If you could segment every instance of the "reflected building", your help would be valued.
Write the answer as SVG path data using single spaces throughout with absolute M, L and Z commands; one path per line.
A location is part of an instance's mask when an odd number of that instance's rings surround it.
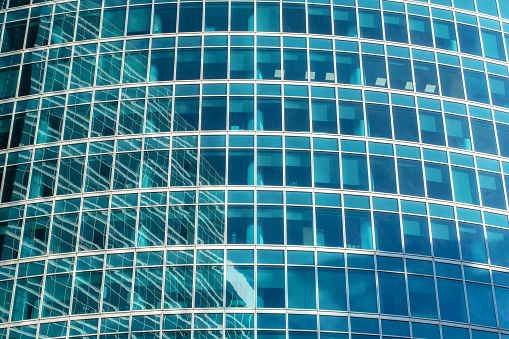
M 0 12 L 0 339 L 50 338 L 99 339 L 208 339 L 212 338 L 313 339 L 427 338 L 434 339 L 509 339 L 509 223 L 508 219 L 509 169 L 509 0 L 413 0 L 204 1 L 94 0 L 59 1 L 2 0 Z

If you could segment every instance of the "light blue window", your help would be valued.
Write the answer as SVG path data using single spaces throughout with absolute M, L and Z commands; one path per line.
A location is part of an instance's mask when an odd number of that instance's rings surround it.
M 386 40 L 391 41 L 403 43 L 408 43 L 407 23 L 406 16 L 402 14 L 390 12 L 384 12 L 384 21 Z
M 440 20 L 433 20 L 433 24 L 435 40 L 435 44 L 437 48 L 445 49 L 452 51 L 457 51 L 458 49 L 457 44 L 456 31 L 454 23 L 448 21 Z
M 403 223 L 403 231 L 405 247 L 405 252 L 411 254 L 431 255 L 430 239 L 428 222 L 427 218 L 415 216 L 407 215 L 403 215 L 402 219 Z
M 201 60 L 201 49 L 195 48 L 179 48 L 177 54 L 176 76 L 176 80 L 185 80 L 198 79 L 200 78 Z
M 499 323 L 501 327 L 506 329 L 509 328 L 509 314 L 505 311 L 509 306 L 509 289 L 501 287 L 495 287 L 495 291 L 498 315 Z
M 409 17 L 409 24 L 410 36 L 412 44 L 420 45 L 424 46 L 433 47 L 433 35 L 432 35 L 430 19 L 426 17 L 413 16 L 411 14 Z
M 235 205 L 228 205 L 227 216 L 227 242 L 230 244 L 253 244 L 254 242 L 255 231 L 254 222 L 254 215 L 253 206 Z
M 343 153 L 342 156 L 343 189 L 362 190 L 366 191 L 369 190 L 368 174 L 367 169 L 367 160 L 365 155 L 357 154 L 349 154 Z
M 501 174 L 482 171 L 478 171 L 480 191 L 481 189 L 482 205 L 484 206 L 502 209 L 506 209 L 506 202 L 502 184 L 502 179 Z
M 293 80 L 306 81 L 311 79 L 308 79 L 307 64 L 307 54 L 305 50 L 295 49 L 283 49 L 283 58 L 284 80 Z
M 309 80 L 315 81 L 326 82 L 334 82 L 334 66 L 333 51 L 320 51 L 310 50 L 310 71 Z
M 489 79 L 492 102 L 495 105 L 508 108 L 509 106 L 509 79 L 489 74 L 488 77 Z
M 334 188 L 340 188 L 340 176 L 339 157 L 339 153 L 323 152 L 318 152 L 314 151 L 314 181 L 315 187 Z
M 459 251 L 457 235 L 456 230 L 456 226 L 454 221 L 438 219 L 431 218 L 431 223 L 433 250 L 435 256 L 459 260 Z
M 289 3 L 283 3 L 282 10 L 282 24 L 284 32 L 305 33 L 306 31 L 306 21 L 305 4 Z
M 455 201 L 465 203 L 479 205 L 479 197 L 478 192 L 477 181 L 475 171 L 476 170 L 452 166 L 452 174 L 455 197 Z
M 339 109 L 340 131 L 341 134 L 365 136 L 364 115 L 364 111 L 362 103 L 354 102 L 349 102 L 339 101 L 338 105 Z
M 43 301 L 43 305 L 41 317 L 65 316 L 69 314 L 71 297 L 72 275 L 70 274 L 61 274 L 59 275 L 52 275 L 46 276 L 45 285 L 45 289 Z
M 254 185 L 254 151 L 251 149 L 237 149 L 233 150 L 230 150 L 228 158 L 228 183 L 232 185 Z
M 437 199 L 448 200 L 452 200 L 452 195 L 450 178 L 449 169 L 447 165 L 425 162 L 426 181 L 426 185 L 428 193 L 428 197 Z
M 218 2 L 216 3 L 205 3 L 205 18 L 204 31 L 228 31 L 228 2 Z
M 224 270 L 223 266 L 215 265 L 206 266 L 202 265 L 196 266 L 195 295 L 195 308 L 212 308 L 223 307 L 223 280 Z
M 11 315 L 11 321 L 17 321 L 37 318 L 39 312 L 42 283 L 42 277 L 35 277 L 31 278 L 19 279 L 17 281 Z
M 309 33 L 314 34 L 323 34 L 330 35 L 332 34 L 331 17 L 331 11 L 329 6 L 308 5 L 308 17 Z
M 380 251 L 398 252 L 402 252 L 401 233 L 400 223 L 398 214 L 390 213 L 375 212 L 374 215 L 375 239 L 376 249 Z
M 343 231 L 342 214 L 340 209 L 322 208 L 316 208 L 316 230 L 317 246 L 338 247 L 343 247 Z
M 226 307 L 246 307 L 251 308 L 255 307 L 254 274 L 254 270 L 253 266 L 228 265 L 226 268 L 226 286 L 227 292 Z M 239 290 L 247 291 L 242 293 L 238 293 Z
M 427 143 L 436 145 L 445 146 L 445 141 L 444 124 L 442 114 L 437 112 L 427 111 L 423 110 L 419 110 L 419 115 L 421 134 L 421 139 L 423 143 Z
M 172 33 L 176 32 L 177 12 L 177 6 L 174 2 L 169 4 L 159 4 L 154 6 L 154 17 L 152 31 L 154 34 L 161 33 Z
M 360 67 L 359 54 L 355 53 L 336 52 L 336 58 L 337 80 L 338 83 L 361 85 L 360 72 Z
M 466 285 L 470 322 L 474 324 L 496 327 L 495 309 L 493 303 L 493 296 L 491 286 L 487 285 L 466 282 Z
M 202 105 L 201 114 L 201 130 L 226 130 L 226 97 L 203 97 L 201 105 Z
M 380 11 L 373 10 L 369 10 L 359 9 L 359 18 L 358 18 L 360 29 L 360 37 L 365 38 L 372 39 L 383 40 L 383 31 Z
M 497 1 L 493 0 L 476 0 L 477 4 L 477 8 L 480 13 L 486 14 L 494 16 L 498 16 L 497 3 Z
M 202 30 L 202 3 L 185 3 L 180 6 L 179 13 L 179 32 L 196 32 Z
M 368 55 L 362 55 L 363 69 L 363 73 L 364 85 L 368 86 L 387 87 L 387 74 L 386 69 L 385 58 L 380 56 Z
M 227 79 L 227 67 L 228 53 L 226 48 L 204 48 L 203 57 L 203 79 Z
M 435 286 L 433 277 L 410 275 L 408 277 L 408 285 L 410 305 L 411 315 L 415 317 L 421 317 L 434 319 L 438 318 L 437 306 L 436 303 Z
M 416 110 L 412 108 L 408 108 L 393 106 L 393 111 L 394 129 L 395 139 L 401 140 L 419 142 L 419 137 Z
M 173 127 L 174 131 L 187 131 L 198 130 L 199 97 L 179 97 L 175 98 L 174 117 L 174 125 Z
M 284 219 L 283 217 L 284 211 L 282 206 L 257 206 L 257 244 L 277 244 L 281 245 L 284 244 Z
M 280 5 L 276 3 L 256 3 L 257 19 L 257 31 L 268 32 L 280 32 Z
M 435 94 L 439 94 L 438 81 L 437 72 L 436 67 L 434 63 L 429 63 L 414 61 L 414 69 L 416 88 L 417 92 Z
M 323 100 L 313 99 L 311 103 L 312 113 L 312 124 L 313 132 L 324 133 L 328 133 L 337 134 L 337 121 L 336 102 L 329 100 Z
M 281 98 L 257 97 L 257 109 L 256 113 L 257 125 L 258 130 L 269 130 L 282 131 L 282 107 Z
M 285 308 L 285 268 L 278 266 L 262 266 L 260 264 L 257 268 L 257 307 L 264 308 Z
M 441 65 L 439 65 L 440 79 L 440 83 L 442 91 L 442 95 L 456 98 L 461 99 L 465 98 L 461 69 L 456 67 L 452 67 Z
M 29 257 L 41 255 L 45 254 L 47 249 L 48 242 L 50 221 L 49 217 L 40 217 L 38 218 L 34 218 L 26 219 L 24 227 L 21 251 L 21 257 Z
M 472 149 L 470 137 L 470 131 L 468 123 L 468 119 L 465 117 L 447 114 L 445 114 L 445 119 L 447 130 L 447 139 L 450 147 L 468 150 Z
M 463 260 L 476 262 L 483 263 L 487 263 L 487 258 L 484 231 L 482 226 L 478 225 L 463 223 L 459 223 L 460 240 Z
M 121 248 L 132 247 L 134 246 L 135 238 L 136 210 L 134 209 L 116 209 L 111 212 L 109 232 L 108 243 L 108 248 Z
M 254 48 L 230 48 L 230 79 L 254 79 Z
M 350 311 L 355 312 L 362 312 L 377 313 L 378 309 L 377 304 L 375 276 L 375 272 L 371 271 L 349 270 L 348 275 L 349 291 Z
M 119 269 L 117 270 L 107 270 L 105 274 L 105 278 L 103 290 L 103 299 L 102 310 L 105 312 L 109 312 L 126 311 L 130 310 L 131 299 L 132 269 Z
M 490 30 L 485 29 L 481 29 L 481 33 L 483 42 L 484 53 L 486 57 L 495 59 L 503 61 L 506 61 L 506 59 L 503 41 L 502 33 Z
M 500 154 L 504 157 L 508 157 L 509 155 L 509 126 L 504 124 L 496 123 L 498 139 L 499 141 L 500 150 Z
M 287 150 L 285 154 L 286 162 L 286 184 L 290 186 L 294 186 L 311 187 L 311 156 L 309 151 L 291 151 Z
M 128 18 L 129 18 L 127 26 L 127 35 L 138 35 L 149 34 L 150 30 L 151 16 L 152 10 L 151 6 L 137 6 L 135 7 L 129 7 L 129 14 Z
M 471 119 L 472 134 L 474 142 L 475 149 L 477 152 L 481 152 L 496 155 L 498 155 L 497 144 L 494 129 L 493 122 L 489 121 L 477 119 Z
M 283 181 L 282 150 L 270 150 L 258 149 L 257 154 L 257 181 L 258 185 L 281 186 Z
M 345 218 L 346 240 L 346 247 L 349 248 L 370 249 L 369 250 L 373 249 L 373 241 L 371 220 L 371 216 L 369 211 L 356 210 L 345 210 Z
M 293 206 L 287 206 L 286 222 L 287 224 L 287 245 L 295 245 L 314 246 L 314 241 L 313 234 L 314 236 L 313 217 L 313 211 L 311 207 Z
M 296 267 L 288 266 L 288 308 L 307 309 L 316 309 L 316 292 L 315 271 L 314 267 Z
M 390 79 L 390 84 L 391 88 L 403 90 L 414 90 L 411 66 L 410 60 L 406 59 L 394 58 L 389 58 L 388 63 Z
M 405 278 L 404 274 L 391 273 L 383 272 L 379 272 L 378 275 L 379 292 L 380 302 L 380 312 L 385 314 L 400 315 L 407 316 L 408 314 Z
M 423 176 L 422 163 L 418 161 L 403 159 L 397 159 L 398 167 L 398 174 L 400 193 L 407 195 L 424 196 L 424 183 Z
M 231 4 L 231 31 L 254 31 L 254 4 L 250 3 L 241 3 L 235 2 Z
M 437 279 L 437 283 L 440 307 L 441 319 L 446 320 L 460 322 L 467 322 L 467 318 L 465 300 L 463 289 L 463 284 L 461 281 L 444 279 Z
M 84 314 L 95 313 L 99 311 L 99 306 L 102 281 L 102 271 L 91 271 L 89 272 L 81 272 L 76 274 L 74 289 L 72 308 L 72 314 Z
M 167 266 L 165 274 L 164 301 L 164 308 L 188 308 L 192 307 L 192 296 L 193 274 L 193 270 L 192 266 Z
M 509 267 L 509 256 L 507 253 L 507 247 L 509 244 L 509 231 L 503 229 L 490 227 L 486 227 L 486 232 L 488 236 L 488 244 L 490 251 L 490 259 L 492 264 L 500 266 Z
M 388 157 L 370 156 L 371 184 L 373 191 L 388 193 L 397 193 L 396 175 L 395 170 L 394 158 Z
M 471 54 L 479 56 L 482 56 L 482 52 L 481 48 L 479 31 L 477 27 L 458 23 L 457 25 L 459 42 L 460 42 L 460 51 L 463 53 Z
M 344 269 L 326 268 L 319 267 L 318 270 L 318 280 L 319 302 L 319 310 L 328 310 L 345 311 L 347 310 L 346 291 L 346 282 Z
M 467 70 L 464 70 L 466 91 L 467 93 L 467 99 L 470 100 L 482 103 L 489 103 L 489 97 L 487 85 L 486 78 L 484 73 Z
M 309 132 L 309 103 L 307 99 L 285 99 L 285 130 L 289 131 L 300 132 Z
M 356 12 L 355 8 L 346 7 L 334 6 L 333 12 L 334 16 L 334 34 L 340 36 L 357 37 L 357 25 Z
M 366 104 L 366 118 L 367 124 L 368 136 L 373 137 L 392 139 L 392 132 L 390 110 L 390 106 L 385 105 Z
M 278 48 L 257 48 L 257 71 L 256 78 L 261 80 L 264 79 L 282 79 L 281 56 L 281 50 Z
M 105 8 L 103 15 L 103 21 L 102 26 L 101 37 L 105 38 L 110 37 L 123 36 L 125 28 L 126 7 L 117 7 L 115 8 Z

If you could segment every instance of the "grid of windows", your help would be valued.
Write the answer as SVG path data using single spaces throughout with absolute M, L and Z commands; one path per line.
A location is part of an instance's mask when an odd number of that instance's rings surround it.
M 0 339 L 51 338 L 100 339 L 254 338 L 263 339 L 368 339 L 372 338 L 509 339 L 509 5 L 509 0 L 415 0 L 216 1 L 102 0 L 55 1 L 0 0 Z

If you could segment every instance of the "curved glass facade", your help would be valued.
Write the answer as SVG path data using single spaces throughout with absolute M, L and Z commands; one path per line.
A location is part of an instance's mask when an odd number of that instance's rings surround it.
M 185 338 L 332 339 L 416 338 L 445 339 L 509 339 L 509 0 L 433 0 L 427 1 L 349 0 L 242 1 L 88 0 L 60 1 L 0 0 L 0 339 L 57 338 L 94 339 L 181 339 Z

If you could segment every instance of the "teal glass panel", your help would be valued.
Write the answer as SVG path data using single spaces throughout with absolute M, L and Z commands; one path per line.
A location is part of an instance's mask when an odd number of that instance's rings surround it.
M 152 267 L 150 268 L 137 268 L 135 274 L 133 296 L 133 310 L 142 310 L 162 308 L 162 283 L 163 267 Z
M 63 274 L 59 275 L 50 275 L 45 278 L 45 288 L 43 300 L 41 317 L 67 316 L 69 312 L 71 299 L 72 275 L 70 274 Z
M 383 32 L 380 11 L 373 10 L 369 10 L 359 9 L 359 15 L 358 19 L 360 30 L 360 37 L 370 39 L 383 40 Z
M 491 263 L 494 265 L 509 267 L 509 257 L 506 252 L 506 247 L 509 241 L 509 231 L 504 229 L 499 229 L 490 227 L 486 227 L 487 237 Z
M 95 313 L 99 311 L 99 306 L 102 283 L 102 271 L 91 271 L 89 272 L 81 272 L 76 274 L 74 288 L 72 308 L 72 314 L 84 314 Z
M 459 259 L 459 251 L 457 235 L 456 230 L 456 226 L 454 222 L 449 220 L 436 219 L 432 218 L 431 223 L 432 236 L 433 250 L 435 256 L 453 259 Z
M 256 31 L 269 32 L 280 32 L 280 5 L 275 3 L 266 3 L 262 2 L 256 4 L 257 24 Z
M 314 164 L 314 181 L 315 187 L 334 188 L 340 188 L 340 176 L 339 155 L 338 153 L 324 152 L 316 152 L 315 150 L 313 160 Z
M 334 34 L 340 36 L 357 37 L 357 19 L 356 12 L 355 8 L 337 6 L 333 6 L 333 10 Z
M 369 211 L 353 210 L 345 210 L 345 218 L 346 240 L 346 248 L 373 249 L 373 240 L 371 220 L 371 216 Z
M 288 308 L 307 309 L 316 309 L 316 292 L 315 271 L 314 267 L 298 267 L 288 266 Z
M 409 26 L 410 35 L 411 43 L 413 44 L 430 47 L 433 47 L 433 38 L 430 19 L 426 17 L 423 17 L 410 15 L 408 20 Z
M 379 293 L 380 301 L 380 312 L 385 314 L 400 315 L 404 316 L 408 314 L 407 300 L 406 295 L 405 276 L 402 274 L 382 272 L 378 272 Z
M 348 275 L 350 311 L 357 312 L 377 313 L 377 303 L 375 279 L 375 273 L 371 271 L 349 270 Z
M 408 275 L 408 286 L 410 306 L 410 311 L 412 316 L 417 317 L 436 319 L 438 318 L 438 314 L 436 301 L 435 286 L 433 277 L 413 275 Z
M 126 311 L 130 310 L 131 300 L 132 269 L 119 269 L 115 270 L 106 270 L 102 295 L 102 308 L 103 312 L 111 312 Z
M 213 265 L 211 266 L 197 266 L 196 270 L 195 293 L 194 306 L 197 308 L 212 308 L 223 307 L 223 280 L 224 270 L 222 266 Z
M 314 246 L 313 214 L 313 210 L 309 207 L 291 206 L 287 206 L 286 213 L 287 242 L 288 245 Z
M 445 320 L 460 322 L 467 322 L 466 306 L 462 281 L 443 279 L 437 279 L 438 295 L 439 297 L 441 318 Z
M 17 281 L 11 313 L 11 321 L 17 321 L 37 318 L 39 313 L 42 284 L 42 277 L 35 277 L 31 278 L 19 279 Z
M 466 286 L 468 305 L 470 320 L 471 323 L 476 324 L 496 327 L 496 322 L 495 311 L 493 301 L 493 296 L 491 287 L 487 285 L 466 282 Z
M 407 215 L 403 215 L 402 218 L 403 228 L 403 232 L 405 248 L 405 252 L 411 254 L 431 255 L 430 239 L 428 222 L 427 218 L 415 216 Z
M 402 14 L 390 12 L 384 12 L 384 24 L 385 30 L 386 40 L 391 41 L 403 43 L 408 43 L 407 23 L 406 16 Z
M 399 218 L 399 214 L 389 213 L 375 212 L 373 218 L 374 222 L 375 234 L 375 239 L 376 249 L 380 251 L 398 252 L 402 252 L 401 231 Z
M 472 150 L 472 147 L 470 135 L 470 131 L 467 118 L 455 115 L 445 114 L 445 119 L 447 130 L 447 139 L 450 147 L 468 150 Z
M 455 27 L 454 23 L 447 21 L 433 19 L 433 26 L 435 42 L 436 47 L 439 48 L 448 50 L 453 51 L 458 51 L 458 46 Z
M 479 198 L 476 175 L 475 174 L 475 170 L 471 169 L 463 168 L 452 166 L 452 172 L 453 184 L 454 188 L 455 200 L 459 202 L 472 204 L 479 205 Z

